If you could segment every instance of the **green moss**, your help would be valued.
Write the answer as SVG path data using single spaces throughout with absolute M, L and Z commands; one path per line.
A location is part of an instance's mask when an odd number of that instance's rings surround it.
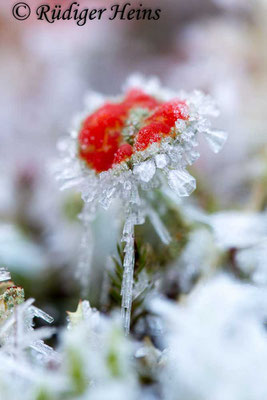
M 108 353 L 107 360 L 107 364 L 111 372 L 112 376 L 117 377 L 121 376 L 120 375 L 120 370 L 119 361 L 117 355 L 117 351 L 114 349 L 113 349 Z
M 70 375 L 73 387 L 73 390 L 76 395 L 80 395 L 84 393 L 89 383 L 84 373 L 84 367 L 83 362 L 81 358 L 77 352 L 73 349 L 69 349 L 68 353 L 69 367 L 69 375 Z
M 44 388 L 40 388 L 38 392 L 36 398 L 35 396 L 35 400 L 55 400 L 55 397 L 51 397 L 50 394 L 48 394 L 47 390 Z

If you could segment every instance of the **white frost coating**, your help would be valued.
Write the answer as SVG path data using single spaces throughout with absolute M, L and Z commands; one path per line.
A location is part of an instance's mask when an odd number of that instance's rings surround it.
M 85 232 L 82 240 L 81 251 L 81 259 L 77 274 L 85 289 L 87 286 L 93 249 L 92 244 L 93 240 L 90 231 L 90 222 L 95 216 L 99 205 L 107 210 L 114 198 L 121 201 L 125 217 L 125 225 L 124 234 L 122 239 L 125 243 L 124 278 L 122 290 L 122 305 L 126 330 L 129 330 L 130 320 L 131 299 L 133 287 L 134 248 L 134 225 L 143 223 L 146 216 L 149 216 L 162 241 L 167 244 L 170 240 L 169 234 L 159 219 L 153 213 L 149 215 L 150 204 L 144 206 L 144 202 L 153 201 L 153 189 L 161 189 L 163 180 L 168 182 L 171 190 L 180 197 L 189 196 L 196 187 L 195 179 L 186 171 L 186 167 L 193 164 L 200 156 L 196 148 L 199 134 L 205 135 L 214 151 L 217 152 L 225 140 L 225 135 L 217 131 L 213 133 L 209 119 L 219 114 L 210 97 L 196 91 L 190 94 L 182 92 L 178 93 L 162 87 L 156 77 L 146 80 L 136 75 L 127 81 L 127 89 L 140 87 L 145 93 L 155 96 L 159 101 L 167 101 L 178 97 L 186 103 L 183 113 L 186 120 L 177 118 L 176 123 L 171 136 L 163 138 L 160 142 L 153 143 L 144 150 L 135 152 L 131 157 L 129 162 L 123 162 L 114 166 L 108 170 L 98 174 L 87 167 L 78 155 L 77 137 L 81 124 L 86 116 L 106 101 L 103 97 L 93 93 L 91 101 L 88 95 L 87 102 L 87 108 L 76 120 L 71 134 L 60 146 L 62 159 L 57 168 L 57 178 L 64 187 L 74 186 L 82 193 L 82 197 L 85 203 L 85 208 L 81 218 L 85 223 Z M 129 117 L 126 134 L 136 131 L 137 121 Z M 149 200 L 144 196 L 145 190 L 150 192 Z M 120 101 L 122 97 L 107 99 L 113 101 Z
M 61 332 L 61 342 L 65 356 L 64 363 L 64 367 L 71 368 L 73 359 L 67 356 L 74 352 L 81 368 L 83 375 L 88 383 L 88 387 L 83 395 L 74 398 L 89 399 L 128 399 L 135 400 L 141 397 L 136 394 L 138 381 L 133 361 L 134 346 L 129 339 L 125 337 L 124 331 L 121 326 L 120 316 L 114 313 L 112 318 L 108 318 L 97 311 L 91 308 L 88 302 L 83 302 L 78 313 L 79 317 L 75 322 L 70 324 L 69 329 Z M 116 391 L 110 395 L 114 383 L 124 388 L 124 393 Z M 111 353 L 116 361 L 116 374 L 114 374 L 114 364 L 109 362 L 109 356 Z M 84 311 L 84 305 L 87 305 L 87 312 Z M 99 392 L 96 396 L 97 391 Z
M 13 358 L 20 358 L 22 363 L 25 357 L 25 363 L 27 360 L 25 350 L 30 348 L 33 352 L 33 356 L 37 359 L 41 357 L 44 362 L 54 361 L 58 361 L 57 353 L 53 351 L 50 347 L 44 344 L 43 339 L 50 337 L 55 331 L 54 329 L 46 327 L 34 330 L 33 329 L 33 318 L 38 317 L 43 319 L 47 322 L 51 323 L 54 320 L 49 315 L 32 305 L 34 301 L 33 299 L 28 299 L 28 300 L 19 305 L 15 306 L 11 314 L 1 326 L 0 333 L 1 353 L 12 357 Z
M 10 280 L 11 278 L 10 273 L 4 268 L 0 268 L 0 282 L 3 281 Z
M 180 119 L 176 121 L 175 126 L 177 130 L 183 132 L 186 128 L 186 122 L 184 120 L 180 120 Z
M 224 249 L 231 248 L 243 248 L 257 244 L 261 241 L 263 237 L 267 237 L 267 213 L 254 213 L 250 212 L 246 213 L 242 213 L 237 211 L 225 211 L 212 214 L 209 218 L 211 227 L 213 228 L 216 241 L 219 246 Z
M 236 261 L 238 266 L 246 275 L 250 276 L 253 281 L 257 284 L 267 286 L 267 234 L 264 239 L 257 244 L 248 248 L 242 249 L 237 252 L 236 257 Z
M 209 400 L 264 400 L 267 392 L 266 370 L 267 366 L 267 346 L 265 325 L 267 314 L 267 305 L 266 290 L 258 288 L 252 285 L 236 282 L 226 276 L 219 276 L 199 285 L 181 304 L 169 303 L 157 300 L 153 303 L 153 310 L 159 313 L 165 321 L 164 335 L 166 348 L 164 352 L 164 368 L 161 369 L 159 379 L 164 389 L 162 397 L 167 400 L 187 399 L 194 400 L 204 399 Z
M 155 160 L 157 168 L 161 169 L 165 167 L 166 167 L 167 163 L 168 163 L 167 156 L 164 154 L 159 154 L 155 156 Z
M 0 333 L 0 372 L 1 378 L 0 399 L 31 400 L 48 396 L 47 398 L 59 399 L 68 397 L 70 399 L 109 399 L 126 398 L 130 400 L 136 400 L 140 398 L 139 391 L 140 390 L 138 376 L 134 362 L 135 345 L 130 339 L 125 337 L 118 314 L 114 314 L 109 318 L 91 308 L 87 301 L 80 302 L 76 312 L 69 313 L 69 321 L 68 328 L 60 329 L 58 336 L 60 344 L 60 354 L 55 352 L 42 341 L 55 331 L 45 327 L 33 329 L 32 324 L 33 308 L 32 299 L 17 307 L 10 317 L 8 327 L 4 334 Z M 73 369 L 76 365 L 84 383 L 82 393 L 77 394 L 77 380 L 73 379 Z M 115 364 L 109 361 L 115 359 Z
M 178 196 L 183 197 L 189 196 L 196 188 L 196 182 L 195 178 L 190 175 L 186 170 L 173 170 L 169 171 L 168 176 L 168 182 L 170 187 L 176 192 Z
M 149 182 L 153 177 L 156 171 L 155 163 L 153 161 L 149 160 L 141 163 L 140 164 L 135 166 L 133 170 L 133 173 L 138 176 L 139 179 L 144 182 Z

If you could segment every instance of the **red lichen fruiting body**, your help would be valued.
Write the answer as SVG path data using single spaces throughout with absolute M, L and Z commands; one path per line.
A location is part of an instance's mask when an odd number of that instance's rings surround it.
M 150 117 L 145 120 L 144 125 L 145 125 L 138 133 L 136 137 L 135 146 L 135 150 L 140 151 L 146 149 L 150 145 L 155 142 L 160 141 L 163 137 L 171 134 L 171 129 L 175 126 L 175 122 L 179 119 L 187 119 L 188 117 L 187 106 L 184 101 L 174 100 L 162 104 L 157 107 L 155 111 Z
M 84 121 L 78 137 L 79 151 L 79 155 L 88 165 L 98 173 L 110 169 L 113 165 L 121 163 L 131 157 L 134 152 L 144 150 L 153 143 L 158 142 L 164 137 L 170 135 L 177 119 L 188 119 L 188 108 L 185 102 L 176 99 L 168 102 L 162 103 L 153 97 L 145 93 L 140 89 L 131 89 L 120 103 L 106 103 L 96 111 L 87 117 Z M 134 140 L 135 142 L 133 148 L 125 139 L 122 132 L 129 114 L 131 110 L 138 107 L 146 109 L 150 112 L 150 116 L 142 122 L 141 129 L 136 134 Z
M 121 145 L 115 154 L 113 164 L 117 164 L 122 162 L 130 158 L 133 153 L 133 149 L 131 145 L 127 143 L 125 143 Z

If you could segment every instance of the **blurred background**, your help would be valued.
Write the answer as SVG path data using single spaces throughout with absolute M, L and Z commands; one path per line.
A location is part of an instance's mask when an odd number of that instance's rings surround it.
M 57 157 L 56 141 L 68 132 L 72 117 L 83 108 L 84 97 L 90 89 L 110 95 L 118 94 L 126 78 L 132 73 L 139 72 L 145 75 L 157 75 L 163 84 L 175 89 L 200 89 L 216 98 L 222 116 L 216 121 L 217 127 L 229 132 L 229 140 L 220 155 L 213 155 L 205 144 L 201 145 L 201 156 L 193 171 L 203 192 L 212 194 L 219 209 L 262 209 L 264 202 L 259 185 L 266 173 L 267 135 L 266 115 L 267 95 L 267 53 L 266 49 L 267 17 L 267 1 L 262 0 L 143 0 L 143 7 L 163 9 L 159 21 L 109 21 L 106 17 L 99 21 L 88 21 L 84 27 L 78 27 L 73 20 L 50 24 L 37 20 L 33 15 L 26 21 L 16 21 L 11 15 L 11 2 L 1 2 L 0 11 L 0 125 L 0 264 L 9 268 L 16 283 L 24 286 L 27 297 L 34 296 L 39 306 L 49 312 L 57 319 L 62 310 L 73 309 L 79 295 L 73 275 L 77 262 L 81 231 L 77 215 L 81 208 L 79 193 L 60 192 L 49 167 Z M 103 212 L 95 222 L 96 240 L 94 259 L 95 271 L 100 282 L 107 255 L 113 251 L 117 238 L 109 234 L 105 228 L 114 218 Z M 91 8 L 113 4 L 110 0 L 102 1 L 83 0 L 84 6 Z M 28 3 L 36 7 L 43 0 L 33 0 Z M 140 2 L 131 1 L 133 7 L 138 7 Z

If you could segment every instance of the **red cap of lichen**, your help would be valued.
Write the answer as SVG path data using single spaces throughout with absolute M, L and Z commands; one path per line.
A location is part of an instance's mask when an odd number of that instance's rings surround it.
M 185 102 L 175 99 L 168 102 L 161 102 L 139 89 L 132 89 L 126 95 L 123 101 L 116 103 L 106 103 L 96 111 L 87 117 L 83 123 L 78 138 L 80 158 L 85 161 L 87 165 L 98 173 L 110 169 L 114 165 L 127 160 L 136 152 L 144 150 L 153 143 L 160 142 L 162 138 L 172 134 L 172 129 L 178 119 L 188 119 L 188 110 Z M 132 142 L 128 143 L 123 133 L 129 113 L 136 108 L 146 109 L 149 116 L 140 121 L 141 125 L 140 129 L 136 132 Z

